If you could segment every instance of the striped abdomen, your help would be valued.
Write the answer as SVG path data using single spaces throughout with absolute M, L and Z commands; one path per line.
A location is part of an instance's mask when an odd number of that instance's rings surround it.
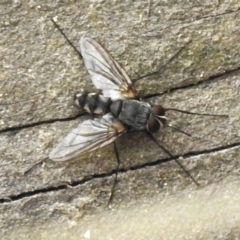
M 107 98 L 102 95 L 97 93 L 92 93 L 84 92 L 82 93 L 76 93 L 74 96 L 74 102 L 76 106 L 86 111 L 91 114 L 103 115 L 109 112 L 110 107 L 111 103 L 112 103 L 110 98 Z

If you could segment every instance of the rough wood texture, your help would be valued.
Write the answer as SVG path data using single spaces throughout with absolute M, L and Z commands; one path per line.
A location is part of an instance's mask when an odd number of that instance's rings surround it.
M 240 236 L 240 192 L 239 188 L 240 132 L 240 1 L 154 1 L 114 1 L 70 1 L 66 3 L 59 1 L 19 1 L 0 3 L 1 23 L 0 66 L 0 157 L 0 230 L 1 239 L 89 239 L 127 239 L 232 239 Z M 71 121 L 58 121 L 77 114 L 72 104 L 73 93 L 82 88 L 94 90 L 82 61 L 54 26 L 50 17 L 57 17 L 57 23 L 77 48 L 79 38 L 84 35 L 96 38 L 105 46 L 133 79 L 158 69 L 187 42 L 191 41 L 176 59 L 166 66 L 161 74 L 140 80 L 135 84 L 142 95 L 157 94 L 149 100 L 164 106 L 202 113 L 229 114 L 229 119 L 197 116 L 169 112 L 168 117 L 171 124 L 193 135 L 192 139 L 168 128 L 156 135 L 157 139 L 175 155 L 180 157 L 180 161 L 202 186 L 197 188 L 176 163 L 140 133 L 124 136 L 116 141 L 121 160 L 119 179 L 111 210 L 106 208 L 114 177 L 116 162 L 112 145 L 83 157 L 73 162 L 53 163 L 47 157 L 54 144 L 85 117 Z M 26 171 L 32 166 L 45 158 L 44 163 Z

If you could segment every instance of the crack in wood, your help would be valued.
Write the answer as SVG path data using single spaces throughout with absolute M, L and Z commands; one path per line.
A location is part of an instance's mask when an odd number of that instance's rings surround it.
M 161 93 L 155 93 L 146 95 L 142 98 L 147 99 L 151 98 L 164 95 L 170 92 L 172 92 L 183 89 L 187 89 L 193 87 L 198 86 L 202 84 L 207 82 L 211 82 L 219 78 L 227 76 L 231 74 L 240 70 L 240 65 L 239 67 L 229 70 L 224 71 L 220 73 L 215 74 L 203 80 L 198 81 L 198 82 L 171 88 Z M 49 119 L 33 123 L 15 126 L 0 129 L 0 133 L 17 132 L 21 130 L 30 128 L 41 125 L 54 123 L 57 122 L 65 122 L 74 120 L 78 118 L 79 117 L 86 115 L 88 113 L 83 112 L 83 113 L 76 114 L 78 115 L 63 118 Z M 144 78 L 144 76 L 140 76 L 139 79 Z M 135 80 L 137 79 L 133 79 L 133 81 Z
M 76 115 L 64 118 L 49 119 L 33 123 L 22 125 L 10 127 L 3 129 L 0 130 L 0 134 L 2 133 L 13 132 L 17 132 L 21 130 L 31 128 L 33 127 L 56 122 L 65 122 L 77 119 L 77 118 L 85 115 L 88 113 L 80 113 Z
M 111 171 L 106 173 L 96 174 L 92 174 L 91 176 L 87 176 L 85 177 L 81 180 L 70 183 L 68 183 L 54 187 L 52 186 L 46 188 L 38 189 L 33 191 L 23 192 L 19 194 L 5 197 L 0 199 L 0 204 L 16 201 L 26 198 L 34 196 L 39 194 L 58 191 L 66 189 L 69 187 L 77 187 L 87 183 L 96 179 L 102 179 L 114 176 L 116 173 L 116 168 Z M 135 171 L 143 169 L 148 167 L 162 165 L 160 164 L 166 163 L 172 161 L 176 158 L 180 158 L 187 159 L 191 157 L 197 156 L 201 156 L 207 154 L 214 153 L 240 146 L 240 142 L 224 146 L 214 148 L 202 151 L 198 151 L 190 152 L 186 154 L 182 155 L 177 155 L 170 158 L 160 159 L 158 159 L 154 161 L 145 163 L 140 165 L 132 166 L 126 169 L 124 168 L 119 168 L 118 170 L 118 174 L 125 173 L 129 171 Z
M 220 73 L 217 73 L 213 75 L 208 77 L 208 78 L 201 80 L 198 82 L 180 86 L 178 87 L 171 88 L 167 90 L 162 93 L 155 93 L 146 95 L 144 98 L 147 99 L 152 97 L 161 96 L 167 93 L 172 92 L 183 89 L 186 89 L 200 85 L 207 82 L 211 82 L 219 78 L 221 78 L 229 75 L 240 70 L 240 67 L 238 67 L 230 70 L 226 70 Z

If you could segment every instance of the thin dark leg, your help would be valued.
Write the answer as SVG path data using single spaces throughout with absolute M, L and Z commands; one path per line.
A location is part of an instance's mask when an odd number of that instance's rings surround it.
M 63 36 L 69 44 L 76 52 L 79 56 L 80 59 L 82 59 L 82 55 L 81 54 L 78 50 L 71 42 L 65 34 L 61 29 L 57 23 L 55 22 L 53 18 L 51 18 L 51 22 L 52 21 L 54 25 L 59 31 Z
M 184 131 L 172 126 L 168 125 L 165 126 L 174 130 L 184 134 L 189 137 L 192 137 L 192 135 L 187 133 L 187 132 Z
M 25 170 L 23 174 L 24 176 L 31 172 L 34 168 L 41 164 L 42 164 L 48 159 L 46 158 L 44 159 L 39 161 L 30 167 L 26 170 Z
M 0 103 L 0 105 L 7 106 L 8 105 L 12 105 L 18 103 L 31 101 L 33 99 L 21 99 L 23 100 L 19 100 L 16 102 L 4 103 Z M 31 95 L 31 97 L 37 95 L 39 95 L 47 91 L 45 89 L 44 91 L 36 93 Z
M 115 189 L 117 182 L 117 178 L 119 170 L 120 163 L 119 154 L 117 149 L 116 144 L 117 143 L 113 142 L 115 155 L 116 155 L 117 163 L 117 167 L 114 181 L 111 192 L 110 198 L 109 198 L 107 206 L 108 206 L 108 208 L 111 203 L 112 202 Z
M 211 114 L 199 113 L 191 112 L 183 110 L 181 110 L 174 108 L 165 108 L 165 111 L 174 111 L 183 113 L 193 115 L 207 116 L 220 117 L 228 118 L 229 117 L 228 115 L 224 115 L 223 113 L 223 115 L 219 114 L 221 115 L 215 114 Z
M 148 77 L 153 75 L 160 74 L 165 67 L 167 65 L 182 52 L 191 41 L 188 41 L 185 45 L 176 52 L 171 58 L 167 60 L 167 62 L 162 65 L 158 70 L 151 73 L 149 73 L 145 75 L 141 76 L 136 79 L 131 80 L 134 82 L 134 83 L 141 79 Z
M 169 151 L 157 142 L 157 141 L 150 132 L 146 131 L 145 130 L 146 135 L 159 147 L 164 151 L 172 158 L 175 160 L 175 161 L 186 174 L 191 178 L 194 183 L 198 186 L 200 185 L 191 175 L 181 164 L 177 159 L 177 157 L 173 156 Z
M 170 128 L 178 132 L 182 133 L 187 136 L 195 139 L 201 139 L 199 140 L 203 139 L 203 138 L 195 136 L 194 137 L 190 134 L 178 128 L 172 126 L 166 125 L 166 127 Z

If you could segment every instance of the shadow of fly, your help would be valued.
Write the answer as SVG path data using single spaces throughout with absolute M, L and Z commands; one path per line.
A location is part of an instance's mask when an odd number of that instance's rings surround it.
M 91 93 L 84 91 L 75 93 L 74 98 L 74 103 L 79 109 L 83 110 L 91 115 L 92 119 L 86 120 L 79 124 L 76 128 L 72 129 L 69 133 L 51 152 L 49 156 L 50 159 L 58 162 L 72 160 L 86 153 L 96 150 L 113 142 L 118 165 L 117 166 L 116 176 L 108 204 L 112 201 L 114 190 L 116 184 L 118 171 L 120 162 L 119 155 L 114 141 L 125 133 L 132 131 L 142 131 L 175 161 L 198 186 L 197 181 L 185 169 L 178 160 L 177 157 L 173 156 L 166 148 L 159 144 L 152 134 L 157 132 L 165 126 L 169 126 L 165 115 L 166 111 L 172 110 L 184 113 L 212 116 L 227 116 L 221 115 L 201 114 L 189 112 L 171 108 L 165 108 L 160 105 L 152 105 L 140 98 L 134 84 L 123 69 L 113 58 L 106 49 L 93 39 L 86 37 L 82 37 L 79 42 L 80 46 L 80 52 L 93 84 L 101 92 L 95 93 Z M 58 26 L 54 20 L 53 22 L 55 25 L 69 42 L 70 42 Z M 183 133 L 189 136 L 190 135 L 178 129 L 174 129 Z

